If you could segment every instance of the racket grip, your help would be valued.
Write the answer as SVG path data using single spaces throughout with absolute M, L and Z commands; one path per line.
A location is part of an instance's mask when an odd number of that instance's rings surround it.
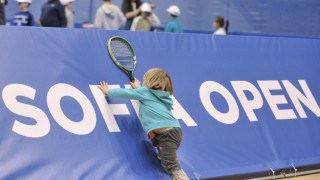
M 133 74 L 133 71 L 129 71 L 128 74 L 129 77 L 131 82 L 133 83 L 135 80 L 135 78 Z

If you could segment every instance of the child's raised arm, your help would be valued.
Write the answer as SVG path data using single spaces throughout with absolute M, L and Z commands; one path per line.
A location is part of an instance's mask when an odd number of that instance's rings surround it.
M 141 100 L 145 98 L 145 92 L 140 92 L 145 90 L 139 89 L 136 88 L 140 87 L 140 82 L 139 80 L 135 78 L 134 82 L 130 82 L 131 85 L 133 89 L 120 88 L 110 89 L 109 89 L 108 85 L 109 84 L 104 81 L 100 82 L 100 87 L 98 84 L 98 88 L 105 94 L 103 95 L 113 98 L 130 99 Z

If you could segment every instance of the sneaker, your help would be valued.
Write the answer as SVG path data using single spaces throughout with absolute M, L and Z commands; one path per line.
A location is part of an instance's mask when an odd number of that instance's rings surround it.
M 172 174 L 171 178 L 174 180 L 190 180 L 186 174 L 183 170 L 177 170 L 179 171 L 174 171 Z

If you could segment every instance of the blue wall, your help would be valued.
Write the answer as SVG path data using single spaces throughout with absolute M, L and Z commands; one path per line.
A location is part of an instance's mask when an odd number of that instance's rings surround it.
M 163 170 L 149 141 L 141 126 L 135 110 L 135 102 L 117 99 L 106 99 L 96 86 L 101 81 L 107 81 L 110 85 L 122 87 L 129 83 L 128 77 L 115 66 L 107 51 L 107 40 L 113 36 L 122 36 L 132 44 L 137 56 L 137 66 L 134 74 L 140 80 L 148 69 L 156 67 L 166 69 L 171 76 L 174 86 L 174 104 L 172 112 L 180 122 L 184 135 L 183 141 L 178 152 L 179 161 L 190 178 L 195 179 L 261 172 L 291 168 L 292 164 L 297 167 L 320 164 L 320 88 L 319 79 L 320 55 L 319 51 L 320 39 L 306 38 L 263 37 L 247 36 L 215 36 L 200 34 L 184 34 L 54 28 L 1 27 L 0 26 L 0 59 L 2 63 L 0 67 L 0 150 L 0 179 L 89 179 L 170 179 Z
M 221 15 L 229 19 L 231 23 L 230 26 L 230 32 L 241 33 L 271 34 L 305 36 L 320 37 L 320 1 L 316 0 L 258 0 L 239 0 L 235 1 L 231 0 L 203 0 L 199 1 L 191 0 L 149 0 L 149 2 L 157 4 L 155 11 L 164 26 L 165 22 L 169 20 L 168 16 L 165 10 L 169 5 L 174 4 L 179 5 L 182 11 L 181 19 L 186 29 L 193 30 L 200 30 L 213 31 L 212 23 L 215 16 Z M 101 4 L 101 0 L 78 0 L 74 2 L 75 20 L 77 23 L 81 23 L 85 21 L 91 21 L 94 19 L 96 10 Z M 39 18 L 41 6 L 46 0 L 34 0 L 29 10 L 34 14 L 35 18 Z M 12 0 L 6 8 L 7 12 L 7 18 L 12 20 L 14 13 L 18 11 L 17 3 Z M 121 6 L 122 0 L 113 0 L 114 4 Z

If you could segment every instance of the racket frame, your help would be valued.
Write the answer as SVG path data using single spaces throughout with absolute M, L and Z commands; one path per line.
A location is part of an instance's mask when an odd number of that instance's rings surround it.
M 130 43 L 125 39 L 121 37 L 117 36 L 115 36 L 111 37 L 108 41 L 108 48 L 109 54 L 114 63 L 129 76 L 130 80 L 133 81 L 135 79 L 133 73 L 134 70 L 136 66 L 136 56 L 134 51 Z M 133 68 L 132 70 L 128 70 L 121 65 L 114 56 L 111 50 L 111 41 L 113 40 L 116 39 L 120 40 L 125 43 L 127 44 L 131 51 L 133 55 Z

